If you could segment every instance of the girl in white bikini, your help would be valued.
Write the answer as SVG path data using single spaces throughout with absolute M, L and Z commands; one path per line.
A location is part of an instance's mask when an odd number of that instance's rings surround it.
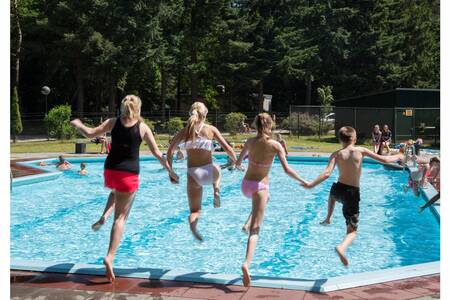
M 221 175 L 219 166 L 213 164 L 212 152 L 214 148 L 213 140 L 217 140 L 222 147 L 231 159 L 233 165 L 236 161 L 236 156 L 232 148 L 227 143 L 217 128 L 211 125 L 204 124 L 208 111 L 205 105 L 200 102 L 195 102 L 190 108 L 188 124 L 179 132 L 175 136 L 171 142 L 167 152 L 167 159 L 171 167 L 173 155 L 178 145 L 186 150 L 187 154 L 188 175 L 187 182 L 187 188 L 190 211 L 189 222 L 191 231 L 197 240 L 202 241 L 202 238 L 196 229 L 197 222 L 200 215 L 202 195 L 203 190 L 202 186 L 212 184 L 214 189 L 214 207 L 220 207 L 220 181 Z

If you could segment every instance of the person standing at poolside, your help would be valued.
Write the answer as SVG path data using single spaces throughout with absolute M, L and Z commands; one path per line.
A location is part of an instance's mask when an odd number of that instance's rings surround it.
M 242 192 L 246 197 L 252 199 L 252 211 L 243 229 L 248 232 L 248 239 L 247 244 L 246 257 L 242 267 L 244 286 L 248 287 L 252 281 L 249 272 L 249 268 L 257 243 L 264 215 L 266 205 L 269 198 L 269 174 L 275 155 L 277 155 L 284 170 L 289 176 L 296 180 L 302 185 L 308 184 L 288 165 L 284 148 L 279 142 L 272 139 L 272 118 L 266 113 L 259 113 L 255 119 L 253 125 L 257 130 L 257 136 L 247 140 L 236 164 L 236 168 L 241 168 L 242 161 L 248 155 L 249 164 L 241 186 Z
M 388 125 L 385 124 L 383 127 L 381 138 L 381 146 L 379 150 L 378 154 L 382 154 L 384 149 L 385 147 L 386 149 L 388 154 L 390 151 L 390 145 L 392 141 L 392 133 L 389 128 Z
M 204 104 L 200 102 L 194 102 L 191 107 L 189 113 L 190 116 L 186 126 L 175 135 L 170 144 L 167 153 L 167 159 L 170 165 L 172 165 L 173 154 L 178 145 L 186 150 L 187 156 L 188 173 L 187 180 L 187 190 L 190 210 L 189 221 L 191 231 L 196 239 L 200 241 L 203 240 L 196 227 L 200 216 L 203 186 L 212 184 L 214 191 L 214 207 L 220 207 L 220 182 L 221 176 L 220 167 L 213 163 L 212 152 L 214 148 L 213 140 L 217 140 L 222 147 L 231 159 L 233 165 L 236 161 L 236 155 L 232 148 L 225 140 L 217 128 L 211 125 L 204 124 L 205 122 L 208 110 Z
M 373 129 L 372 134 L 372 138 L 373 152 L 379 154 L 380 154 L 379 152 L 380 150 L 382 133 L 378 124 L 376 124 Z
M 312 188 L 329 178 L 337 164 L 339 171 L 338 183 L 333 183 L 330 192 L 328 202 L 328 210 L 326 218 L 321 224 L 326 225 L 331 224 L 331 220 L 336 202 L 337 201 L 343 204 L 342 212 L 346 221 L 347 229 L 347 233 L 343 241 L 334 248 L 343 264 L 347 266 L 348 260 L 344 253 L 356 237 L 356 234 L 359 220 L 360 182 L 363 158 L 366 156 L 383 163 L 395 162 L 403 159 L 403 154 L 400 153 L 392 156 L 381 156 L 365 148 L 355 146 L 356 140 L 356 133 L 355 129 L 349 126 L 345 126 L 339 129 L 338 135 L 342 148 L 331 155 L 328 164 L 323 173 L 318 176 L 315 180 L 307 184 L 305 188 Z
M 101 135 L 107 132 L 111 132 L 111 149 L 105 161 L 104 172 L 105 186 L 113 190 L 110 196 L 113 201 L 108 201 L 107 205 L 114 206 L 114 222 L 112 226 L 109 246 L 107 254 L 103 262 L 105 266 L 107 279 L 112 283 L 115 279 L 113 264 L 115 255 L 124 231 L 125 224 L 130 212 L 139 184 L 139 149 L 143 139 L 149 147 L 151 152 L 168 172 L 172 182 L 177 182 L 178 178 L 162 155 L 156 144 L 153 134 L 149 127 L 143 122 L 140 115 L 141 107 L 141 102 L 140 98 L 134 95 L 128 95 L 121 101 L 121 117 L 108 119 L 99 126 L 94 128 L 86 127 L 78 118 L 70 122 L 80 133 L 89 138 Z

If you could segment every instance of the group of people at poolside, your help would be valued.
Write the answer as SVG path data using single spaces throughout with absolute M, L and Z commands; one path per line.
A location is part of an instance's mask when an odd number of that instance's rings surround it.
M 317 178 L 309 182 L 300 177 L 295 170 L 290 167 L 286 158 L 286 152 L 281 143 L 272 138 L 272 119 L 267 113 L 261 113 L 256 116 L 253 126 L 256 130 L 256 135 L 246 141 L 238 158 L 231 146 L 227 143 L 217 128 L 205 122 L 208 111 L 205 105 L 200 102 L 193 103 L 189 112 L 190 116 L 186 126 L 174 136 L 169 146 L 166 159 L 158 148 L 151 130 L 142 120 L 140 115 L 141 101 L 139 97 L 130 94 L 121 101 L 121 117 L 108 119 L 96 128 L 88 128 L 77 118 L 70 123 L 83 135 L 90 138 L 111 132 L 111 148 L 104 165 L 104 185 L 112 190 L 109 196 L 103 213 L 99 220 L 91 226 L 97 231 L 114 210 L 114 220 L 111 230 L 110 242 L 104 261 L 107 280 L 114 281 L 113 263 L 139 184 L 139 147 L 143 140 L 148 145 L 150 150 L 167 172 L 171 182 L 177 184 L 179 179 L 172 166 L 174 153 L 178 149 L 185 149 L 187 156 L 187 195 L 190 212 L 188 220 L 194 238 L 202 242 L 203 238 L 196 228 L 201 215 L 203 186 L 212 184 L 214 196 L 214 207 L 220 207 L 221 203 L 220 190 L 221 168 L 213 163 L 214 139 L 218 142 L 229 158 L 226 168 L 244 170 L 242 164 L 245 158 L 249 161 L 241 186 L 242 194 L 252 200 L 252 209 L 243 230 L 248 233 L 246 255 L 242 267 L 244 286 L 250 286 L 251 280 L 249 269 L 259 236 L 266 206 L 269 199 L 269 173 L 275 156 L 277 156 L 286 174 L 307 189 L 313 188 L 328 178 L 337 165 L 339 172 L 339 179 L 332 187 L 329 194 L 327 215 L 322 224 L 326 225 L 331 223 L 336 200 L 342 204 L 347 227 L 347 234 L 341 243 L 334 248 L 342 263 L 347 266 L 346 250 L 355 239 L 358 226 L 360 193 L 359 188 L 363 158 L 367 156 L 384 163 L 399 161 L 404 155 L 381 156 L 365 148 L 355 146 L 356 132 L 353 128 L 346 126 L 339 130 L 339 139 L 343 147 L 331 155 L 327 167 Z
M 390 152 L 390 146 L 392 142 L 392 133 L 388 125 L 384 125 L 382 130 L 380 130 L 380 125 L 376 124 L 373 129 L 372 134 L 372 138 L 373 152 L 382 155 L 386 149 L 387 154 L 388 153 Z
M 414 150 L 410 158 L 414 160 L 418 165 L 418 169 L 411 172 L 408 184 L 405 188 L 405 192 L 411 188 L 415 195 L 419 196 L 419 187 L 426 188 L 428 182 L 438 191 L 440 191 L 440 159 L 436 156 L 430 159 L 419 156 L 421 147 L 423 143 L 422 139 L 418 138 L 417 140 L 409 140 L 399 145 L 399 152 L 406 155 L 407 148 L 413 147 Z M 384 125 L 381 131 L 379 125 L 375 125 L 372 132 L 372 143 L 374 152 L 380 154 L 389 154 L 391 151 L 392 133 L 390 130 L 388 125 Z

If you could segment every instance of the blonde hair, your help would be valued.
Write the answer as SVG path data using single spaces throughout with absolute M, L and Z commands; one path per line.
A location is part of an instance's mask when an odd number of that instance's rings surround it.
M 194 102 L 191 106 L 189 113 L 190 116 L 188 120 L 187 128 L 187 132 L 185 140 L 194 140 L 196 136 L 195 125 L 205 120 L 208 113 L 208 110 L 206 106 L 201 102 Z
M 141 108 L 142 104 L 141 100 L 138 96 L 132 95 L 129 95 L 125 96 L 121 103 L 121 116 L 130 118 L 131 119 L 138 119 L 139 121 L 143 121 L 142 117 L 141 116 Z
M 253 124 L 256 128 L 259 135 L 265 135 L 271 138 L 272 134 L 272 124 L 273 122 L 271 117 L 266 113 L 261 113 L 256 116 L 254 121 Z

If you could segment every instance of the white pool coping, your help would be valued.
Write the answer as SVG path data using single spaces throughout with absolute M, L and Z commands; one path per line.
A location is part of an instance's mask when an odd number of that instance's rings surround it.
M 440 261 L 425 263 L 366 272 L 321 279 L 302 279 L 260 276 L 252 276 L 252 286 L 322 292 L 327 292 L 373 284 L 421 276 L 440 274 Z M 117 266 L 114 270 L 116 275 L 122 277 L 196 282 L 203 283 L 243 285 L 240 274 L 226 274 L 203 272 L 190 272 L 174 270 L 151 268 L 133 268 Z M 75 264 L 68 262 L 34 261 L 24 261 L 11 259 L 10 269 L 17 270 L 94 275 L 104 275 L 104 266 L 91 264 Z M 13 179 L 13 187 L 54 179 L 61 175 L 61 171 L 50 172 L 46 169 L 35 165 L 41 161 L 57 161 L 54 159 L 18 162 L 18 164 L 43 170 L 47 173 Z M 99 162 L 104 161 L 105 157 L 85 157 L 75 158 L 71 157 L 66 159 L 71 163 L 90 162 Z M 288 157 L 288 161 L 318 161 L 323 162 L 328 161 L 328 157 L 296 157 Z M 421 189 L 422 198 L 427 201 L 438 192 L 430 185 L 425 189 Z M 440 207 L 435 205 L 430 208 L 440 224 Z M 141 156 L 141 161 L 156 160 L 150 156 Z M 379 163 L 370 159 L 365 159 L 364 162 L 371 163 Z

